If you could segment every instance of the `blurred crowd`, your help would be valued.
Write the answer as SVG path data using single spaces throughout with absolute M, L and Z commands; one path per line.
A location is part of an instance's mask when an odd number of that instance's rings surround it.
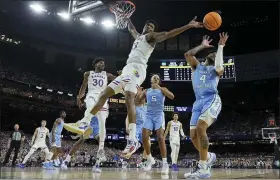
M 270 169 L 273 161 L 273 154 L 267 153 L 234 153 L 218 154 L 217 152 L 217 161 L 213 167 L 214 168 L 263 168 Z M 95 163 L 96 159 L 96 153 L 98 149 L 98 145 L 91 142 L 87 142 L 81 146 L 81 147 L 76 153 L 76 155 L 71 159 L 70 166 L 75 167 L 86 167 L 91 166 Z M 121 158 L 119 157 L 121 150 L 110 147 L 110 148 L 105 147 L 107 162 L 104 166 L 117 167 L 121 167 Z M 180 154 L 178 164 L 180 167 L 189 168 L 193 167 L 197 165 L 198 153 L 188 153 L 186 154 Z M 28 166 L 41 166 L 41 162 L 44 162 L 45 154 L 39 150 L 33 154 L 28 162 Z M 25 142 L 22 145 L 18 156 L 17 163 L 21 162 L 29 151 L 30 147 L 31 136 L 27 134 Z M 1 138 L 0 142 L 1 148 L 0 161 L 2 162 L 7 151 L 7 144 L 10 133 L 4 132 L 0 133 Z M 62 148 L 63 152 L 60 157 L 61 162 L 66 156 L 69 151 L 72 147 L 75 142 L 76 141 L 63 139 L 62 144 Z M 138 164 L 140 164 L 142 159 L 142 154 L 137 154 L 137 153 L 133 155 L 129 161 L 129 167 L 138 167 Z M 155 167 L 161 167 L 161 161 L 158 159 L 156 159 Z M 9 160 L 12 161 L 12 155 Z

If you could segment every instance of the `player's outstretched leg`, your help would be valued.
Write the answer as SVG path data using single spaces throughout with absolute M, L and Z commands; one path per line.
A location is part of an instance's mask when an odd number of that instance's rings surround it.
M 88 127 L 84 132 L 84 133 L 80 138 L 74 145 L 67 156 L 66 157 L 64 161 L 62 162 L 61 167 L 63 169 L 67 169 L 67 167 L 70 161 L 72 156 L 75 155 L 76 152 L 79 148 L 89 136 L 92 132 L 92 128 L 90 127 Z
M 197 168 L 191 173 L 186 173 L 185 176 L 186 178 L 199 179 L 203 179 L 210 178 L 211 176 L 210 167 L 208 162 L 207 161 L 207 157 L 209 145 L 209 140 L 206 132 L 208 127 L 208 124 L 203 120 L 199 120 L 196 127 L 197 136 L 198 142 L 199 152 L 199 156 L 200 160 Z
M 123 152 L 123 156 L 125 157 L 129 157 L 130 156 L 137 151 L 138 148 L 139 150 L 140 144 L 136 138 L 136 112 L 134 99 L 136 94 L 130 91 L 125 91 L 125 96 L 127 111 L 129 123 L 129 137 L 127 141 L 127 145 Z

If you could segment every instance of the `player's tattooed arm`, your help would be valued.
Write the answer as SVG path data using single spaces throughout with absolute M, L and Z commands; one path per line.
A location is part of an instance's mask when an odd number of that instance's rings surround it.
M 203 26 L 204 25 L 200 22 L 196 22 L 196 17 L 186 25 L 179 28 L 177 28 L 167 32 L 158 32 L 160 33 L 155 32 L 150 34 L 147 39 L 149 43 L 150 42 L 157 43 L 174 37 L 180 34 L 189 29 L 194 28 L 202 28 Z
M 35 139 L 38 133 L 38 129 L 37 127 L 32 137 L 32 139 L 30 145 L 33 145 Z
M 137 31 L 135 27 L 131 21 L 130 18 L 124 18 L 124 19 L 128 24 L 128 29 L 131 34 L 134 38 L 135 40 L 139 34 L 140 35 Z
M 169 121 L 165 130 L 164 134 L 164 138 L 166 138 L 166 136 L 167 136 L 170 129 L 171 124 L 170 121 Z
M 189 64 L 193 69 L 196 69 L 196 67 L 199 63 L 200 62 L 196 59 L 195 55 L 202 50 L 206 48 L 209 48 L 214 46 L 209 44 L 212 42 L 212 38 L 211 40 L 210 37 L 205 35 L 204 37 L 203 35 L 203 38 L 202 43 L 198 46 L 188 51 L 184 54 L 185 58 Z
M 77 97 L 77 104 L 80 109 L 82 106 L 81 98 L 82 98 L 84 97 L 87 86 L 88 81 L 88 77 L 90 73 L 89 71 L 88 71 L 84 73 L 84 76 L 82 85 L 79 91 L 79 93 Z

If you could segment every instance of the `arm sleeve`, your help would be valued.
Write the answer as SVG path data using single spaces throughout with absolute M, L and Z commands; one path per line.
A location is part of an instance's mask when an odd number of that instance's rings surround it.
M 223 64 L 224 63 L 223 60 L 223 46 L 221 45 L 219 45 L 215 59 L 215 70 L 218 71 L 222 71 L 224 69 Z

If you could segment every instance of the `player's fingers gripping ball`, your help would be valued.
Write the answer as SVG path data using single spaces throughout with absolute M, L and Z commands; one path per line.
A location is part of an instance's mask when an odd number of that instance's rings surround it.
M 207 14 L 206 14 L 203 20 L 204 27 L 209 30 L 212 31 L 216 30 L 220 27 L 222 23 L 222 19 L 220 15 L 216 12 L 211 12 Z

